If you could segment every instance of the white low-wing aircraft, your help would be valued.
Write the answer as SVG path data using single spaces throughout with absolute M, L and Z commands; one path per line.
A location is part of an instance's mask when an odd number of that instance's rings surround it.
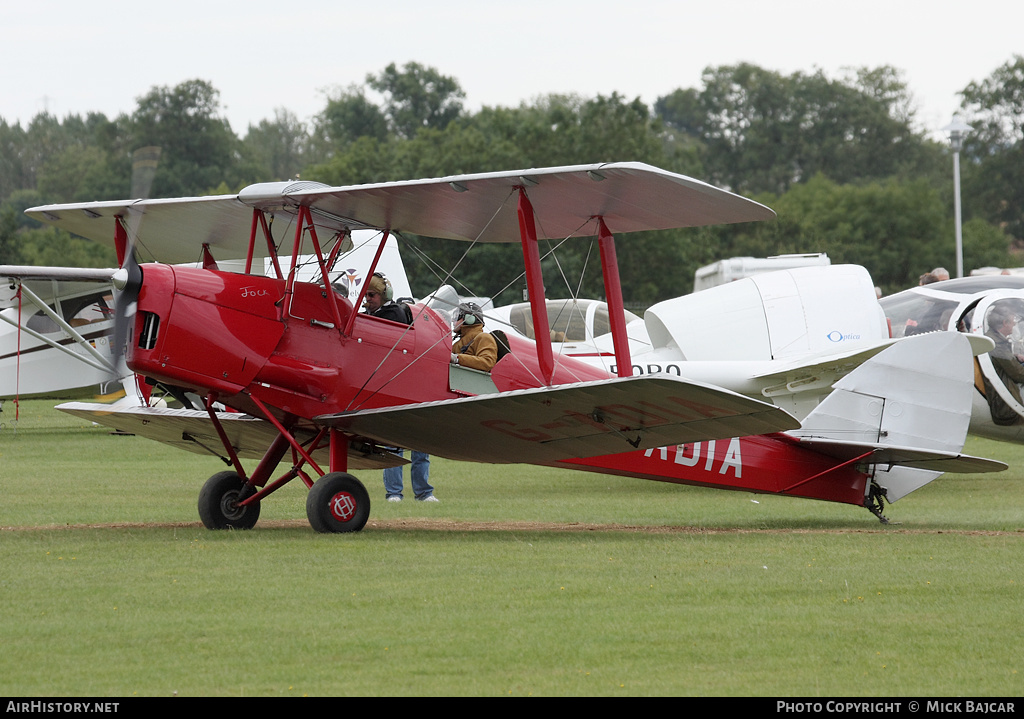
M 654 346 L 680 349 L 678 374 L 667 364 L 659 373 L 635 375 L 614 247 L 616 234 L 773 218 L 770 208 L 690 178 L 634 162 L 488 173 L 344 187 L 275 182 L 219 197 L 74 204 L 33 208 L 27 214 L 88 238 L 115 243 L 122 266 L 114 276 L 117 337 L 125 337 L 126 365 L 139 376 L 202 396 L 205 411 L 135 407 L 121 411 L 85 402 L 62 405 L 62 410 L 196 452 L 221 454 L 232 469 L 212 475 L 200 493 L 199 514 L 208 528 L 250 528 L 258 518 L 260 502 L 296 476 L 310 487 L 306 509 L 312 527 L 323 532 L 359 531 L 369 515 L 369 494 L 348 469 L 390 467 L 404 462 L 387 448 L 403 447 L 463 461 L 539 464 L 703 486 L 811 498 L 866 507 L 882 519 L 882 500 L 895 501 L 946 471 L 999 471 L 1006 465 L 961 454 L 970 414 L 972 348 L 966 335 L 941 333 L 849 350 L 842 358 L 787 363 L 786 350 L 800 347 L 805 328 L 777 333 L 762 301 L 757 312 L 740 303 L 712 307 L 734 328 L 719 326 L 721 340 L 736 344 L 737 332 L 755 331 L 743 318 L 760 314 L 762 329 L 746 362 L 764 363 L 764 371 L 745 369 L 744 379 L 792 386 L 828 382 L 827 397 L 801 415 L 717 384 L 682 375 L 691 361 L 676 314 L 646 328 Z M 359 313 L 366 282 L 354 299 L 332 287 L 338 256 L 356 229 L 379 230 L 372 274 L 391 234 L 404 232 L 462 242 L 509 242 L 521 244 L 536 343 L 514 336 L 488 373 L 453 363 L 452 326 L 427 303 L 416 304 L 409 324 Z M 608 305 L 614 372 L 553 351 L 538 241 L 597 236 Z M 310 282 L 280 271 L 279 247 L 289 249 L 268 232 L 268 216 L 292 223 L 291 261 L 313 250 L 319 272 Z M 246 258 L 241 273 L 220 268 L 214 257 Z M 265 256 L 276 268 L 272 278 L 253 271 Z M 138 264 L 136 251 L 143 248 L 161 262 Z M 175 266 L 199 253 L 206 258 L 201 267 Z M 778 291 L 778 306 L 794 306 L 792 291 Z M 271 478 L 281 462 L 289 469 L 277 480 Z M 20 271 L 0 267 L 0 276 L 20 276 Z M 241 461 L 260 458 L 250 472 Z
M 939 330 L 964 333 L 974 341 L 983 338 L 993 343 L 993 351 L 975 357 L 970 432 L 979 436 L 1016 443 L 1024 442 L 1024 403 L 1021 398 L 1024 375 L 1024 327 L 1019 323 L 1024 317 L 1024 277 L 1017 275 L 983 275 L 943 281 L 913 288 L 882 298 L 879 302 L 895 337 L 909 337 Z

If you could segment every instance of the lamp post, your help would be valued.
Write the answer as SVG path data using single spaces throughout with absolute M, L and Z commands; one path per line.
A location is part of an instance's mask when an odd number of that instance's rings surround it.
M 954 165 L 954 200 L 955 222 L 956 254 L 956 277 L 963 277 L 963 258 L 960 186 L 959 153 L 962 147 L 964 136 L 973 129 L 961 120 L 958 116 L 954 115 L 952 123 L 941 130 L 948 133 L 950 144 L 953 151 Z

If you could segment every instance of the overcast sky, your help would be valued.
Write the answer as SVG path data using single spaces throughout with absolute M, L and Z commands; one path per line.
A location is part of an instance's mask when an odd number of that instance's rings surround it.
M 785 74 L 819 69 L 836 78 L 848 67 L 891 65 L 900 69 L 917 103 L 921 127 L 937 130 L 950 122 L 958 104 L 957 92 L 1024 52 L 1024 2 L 1013 0 L 947 2 L 796 0 L 723 0 L 698 3 L 685 0 L 514 0 L 510 2 L 447 0 L 440 2 L 307 0 L 300 2 L 177 0 L 173 3 L 40 0 L 5 4 L 0 45 L 0 119 L 24 125 L 44 109 L 59 117 L 96 111 L 111 117 L 134 111 L 137 99 L 155 86 L 172 86 L 195 77 L 210 81 L 219 92 L 225 115 L 238 135 L 283 106 L 305 121 L 324 108 L 327 92 L 363 82 L 390 63 L 420 62 L 456 79 L 464 89 L 469 110 L 486 105 L 515 106 L 543 94 L 575 92 L 587 96 L 616 92 L 649 103 L 677 88 L 698 88 L 703 68 L 746 61 Z

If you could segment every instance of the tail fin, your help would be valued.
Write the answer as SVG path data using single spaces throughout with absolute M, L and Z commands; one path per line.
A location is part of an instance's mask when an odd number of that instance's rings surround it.
M 863 462 L 873 465 L 875 481 L 889 502 L 894 502 L 938 477 L 944 471 L 999 471 L 1007 467 L 1002 463 L 961 455 L 970 422 L 973 385 L 973 353 L 966 337 L 955 332 L 936 332 L 907 338 L 893 345 L 866 362 L 834 385 L 833 392 L 806 417 L 801 428 L 792 434 L 821 452 L 851 459 L 863 455 Z

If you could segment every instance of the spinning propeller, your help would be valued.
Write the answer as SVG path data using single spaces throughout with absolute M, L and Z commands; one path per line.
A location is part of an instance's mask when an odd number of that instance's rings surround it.
M 127 341 L 130 334 L 137 306 L 137 302 L 142 283 L 143 273 L 135 254 L 143 212 L 133 204 L 129 206 L 127 216 L 123 222 L 123 228 L 126 234 L 125 249 L 121 267 L 114 273 L 112 280 L 115 290 L 115 309 L 114 346 L 123 358 Z M 161 151 L 160 147 L 151 146 L 140 148 L 133 153 L 131 197 L 144 200 L 148 197 Z
M 138 297 L 142 282 L 142 270 L 135 257 L 134 248 L 130 242 L 123 264 L 114 274 L 111 279 L 115 289 L 114 295 L 115 305 L 114 347 L 123 355 L 136 310 Z

